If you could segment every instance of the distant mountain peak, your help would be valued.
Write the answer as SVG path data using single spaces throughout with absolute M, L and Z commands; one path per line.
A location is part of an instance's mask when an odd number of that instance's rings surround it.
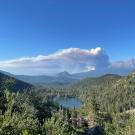
M 71 77 L 72 75 L 66 71 L 62 71 L 64 72 L 61 72 L 55 75 L 58 77 Z

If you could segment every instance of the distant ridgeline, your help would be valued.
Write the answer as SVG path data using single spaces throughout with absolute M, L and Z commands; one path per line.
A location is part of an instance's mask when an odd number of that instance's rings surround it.
M 27 83 L 14 78 L 15 77 L 12 77 L 3 73 L 0 73 L 0 87 L 1 91 L 3 89 L 8 89 L 14 91 L 14 92 L 26 90 L 30 90 L 32 87 L 33 86 Z
M 135 85 L 135 72 L 126 76 L 121 76 L 112 74 L 108 74 L 100 77 L 90 78 L 80 80 L 69 86 L 61 88 L 55 87 L 44 87 L 40 89 L 36 88 L 32 92 L 26 93 L 13 93 L 8 91 L 0 92 L 0 109 L 2 113 L 0 113 L 0 135 L 6 135 L 11 133 L 15 135 L 35 135 L 39 134 L 44 135 L 44 134 L 49 135 L 99 135 L 135 135 Z M 14 91 L 14 92 L 19 91 L 28 90 L 33 86 L 29 84 L 24 82 L 17 79 L 12 75 L 6 73 L 0 72 L 0 90 L 4 89 L 8 89 Z M 76 97 L 80 99 L 83 103 L 82 107 L 77 109 L 75 108 L 73 109 L 60 107 L 54 100 L 49 100 L 56 96 L 67 97 Z M 65 72 L 57 75 L 55 78 L 58 79 L 67 78 L 71 79 L 73 77 L 69 74 Z

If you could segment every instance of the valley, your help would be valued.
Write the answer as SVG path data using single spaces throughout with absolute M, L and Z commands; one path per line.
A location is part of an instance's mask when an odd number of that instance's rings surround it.
M 135 111 L 134 113 L 135 105 L 135 78 L 134 72 L 126 76 L 121 76 L 112 74 L 108 74 L 100 77 L 88 78 L 71 83 L 67 85 L 57 85 L 57 87 L 53 85 L 42 85 L 42 88 L 40 85 L 32 86 L 32 85 L 19 80 L 6 74 L 2 73 L 0 75 L 1 84 L 0 95 L 1 102 L 0 107 L 1 112 L 0 115 L 0 134 L 5 135 L 9 133 L 12 135 L 39 135 L 37 134 L 46 135 L 114 135 L 114 131 L 116 135 L 133 135 L 135 132 L 134 124 L 135 122 Z

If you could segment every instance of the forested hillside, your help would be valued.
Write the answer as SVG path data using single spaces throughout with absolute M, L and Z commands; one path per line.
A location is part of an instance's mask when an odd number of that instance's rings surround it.
M 14 78 L 15 77 L 12 77 L 3 73 L 0 72 L 0 89 L 6 89 L 6 88 L 11 90 L 15 92 L 24 90 L 28 90 L 31 89 L 32 85 L 31 85 L 27 83 Z
M 81 83 L 74 86 L 76 87 L 78 86 L 77 90 L 81 99 L 83 99 L 84 103 L 84 105 L 82 108 L 81 112 L 85 115 L 89 117 L 89 122 L 93 118 L 96 124 L 94 125 L 99 125 L 102 129 L 102 134 L 109 135 L 134 135 L 135 133 L 135 126 L 134 128 L 135 118 L 134 110 L 135 108 L 135 75 L 134 71 L 133 73 L 125 77 L 121 77 L 117 76 L 112 78 L 111 76 L 104 76 L 97 79 L 96 80 L 96 85 L 88 85 L 91 83 L 91 79 L 87 79 L 82 81 L 84 83 Z M 95 84 L 95 80 L 94 82 L 91 84 Z
M 99 77 L 87 78 L 77 82 L 72 85 L 73 88 L 80 89 L 84 89 L 82 90 L 87 89 L 93 90 L 94 89 L 99 89 L 100 88 L 101 89 L 108 85 L 112 85 L 111 84 L 116 82 L 118 80 L 122 78 L 123 77 L 118 75 L 112 74 L 106 74 L 106 75 Z
M 123 77 L 116 75 L 109 74 L 102 76 L 98 78 L 90 78 L 82 80 L 72 85 L 65 87 L 45 87 L 33 88 L 29 91 L 24 91 L 23 93 L 15 93 L 11 91 L 12 89 L 16 92 L 16 91 L 24 88 L 24 86 L 32 86 L 26 83 L 25 83 L 3 74 L 1 74 L 0 95 L 0 134 L 3 135 L 135 135 L 135 110 L 135 72 L 127 76 Z M 66 108 L 60 105 L 52 99 L 56 96 L 69 97 L 74 97 L 78 98 L 82 101 L 82 105 L 80 109 L 74 108 Z

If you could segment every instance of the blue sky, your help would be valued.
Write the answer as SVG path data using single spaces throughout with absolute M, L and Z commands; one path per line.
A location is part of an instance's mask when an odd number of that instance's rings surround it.
M 53 54 L 60 49 L 77 48 L 90 50 L 90 49 L 98 47 L 104 48 L 105 51 L 109 57 L 110 61 L 129 60 L 127 59 L 135 58 L 135 52 L 134 54 L 135 46 L 135 0 L 87 0 L 83 1 L 81 0 L 22 0 L 0 0 L 0 61 L 6 61 L 16 59 L 23 57 L 29 57 L 41 55 L 48 55 Z

